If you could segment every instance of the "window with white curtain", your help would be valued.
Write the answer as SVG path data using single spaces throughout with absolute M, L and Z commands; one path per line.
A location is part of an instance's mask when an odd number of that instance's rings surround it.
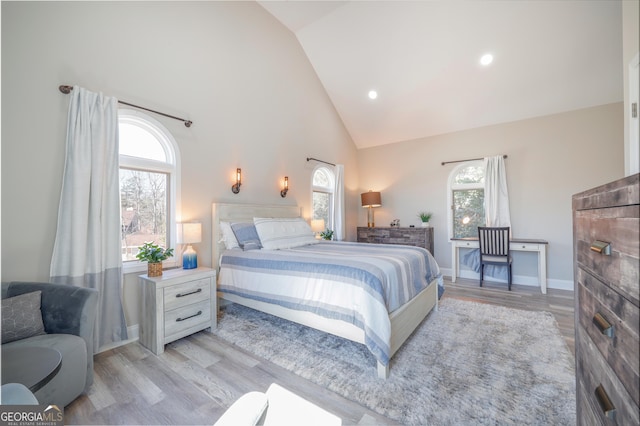
M 147 241 L 153 241 L 163 247 L 175 247 L 175 241 L 179 172 L 179 153 L 176 142 L 168 130 L 158 122 L 144 113 L 131 110 L 119 110 L 119 144 L 121 211 L 121 236 L 122 258 L 125 269 L 136 269 L 139 264 L 136 258 L 137 248 Z M 176 262 L 172 257 L 167 263 Z
M 333 229 L 332 217 L 331 213 L 333 209 L 334 201 L 335 175 L 332 170 L 324 166 L 318 166 L 314 171 L 312 177 L 312 209 L 313 215 L 312 219 L 323 219 L 326 228 Z
M 485 226 L 484 195 L 484 186 L 485 172 L 484 161 L 478 161 L 466 162 L 454 168 L 449 176 L 448 187 L 448 200 L 450 208 L 449 221 L 449 234 L 450 238 L 454 238 L 477 237 L 477 226 Z

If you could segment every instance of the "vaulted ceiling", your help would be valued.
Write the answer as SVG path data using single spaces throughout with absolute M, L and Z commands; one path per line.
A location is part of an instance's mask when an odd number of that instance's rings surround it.
M 258 1 L 261 5 L 295 34 L 358 149 L 622 101 L 623 97 L 621 1 L 617 0 L 494 1 L 486 0 L 435 0 L 427 1 Z M 480 65 L 480 58 L 487 53 L 493 54 L 493 62 L 487 66 Z M 368 95 L 371 90 L 377 91 L 377 99 L 370 99 Z

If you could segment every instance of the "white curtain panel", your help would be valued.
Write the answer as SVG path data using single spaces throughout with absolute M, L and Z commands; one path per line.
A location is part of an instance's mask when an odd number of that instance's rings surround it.
M 511 227 L 506 171 L 503 156 L 488 157 L 484 158 L 485 172 L 485 186 L 484 190 L 485 202 L 485 214 L 487 226 L 496 227 Z
M 50 271 L 51 282 L 98 289 L 99 294 L 94 341 L 94 347 L 96 351 L 103 346 L 128 339 L 121 299 L 122 277 L 120 209 L 117 99 L 88 91 L 75 85 L 71 95 L 68 118 L 65 166 L 58 215 L 58 223 Z
M 338 241 L 343 241 L 345 237 L 345 205 L 344 182 L 344 165 L 338 164 L 335 167 L 334 209 L 333 215 L 334 231 L 334 239 Z

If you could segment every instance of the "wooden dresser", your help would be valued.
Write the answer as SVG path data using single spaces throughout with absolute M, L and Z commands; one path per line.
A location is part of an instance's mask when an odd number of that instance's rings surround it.
M 639 269 L 640 206 L 639 174 L 573 195 L 574 277 L 575 301 L 577 414 L 578 425 L 640 425 L 639 403 L 640 397 L 639 373 L 640 369 L 639 345 L 640 313 L 639 305 L 640 281 Z
M 357 242 L 385 244 L 396 244 L 416 246 L 426 248 L 434 256 L 434 232 L 432 227 L 418 227 L 414 228 L 408 227 L 376 227 L 372 228 L 364 227 L 357 227 Z

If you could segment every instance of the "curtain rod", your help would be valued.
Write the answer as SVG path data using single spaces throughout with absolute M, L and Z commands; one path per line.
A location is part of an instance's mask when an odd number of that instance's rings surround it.
M 118 103 L 147 111 L 180 121 L 183 121 L 186 127 L 190 127 L 193 123 L 192 121 L 188 120 L 178 117 L 154 110 L 144 107 L 129 103 L 124 101 L 118 100 Z M 64 94 L 69 94 L 73 90 L 73 86 L 67 85 L 60 85 L 59 90 Z
M 307 162 L 312 160 L 315 161 L 323 163 L 334 166 L 335 168 L 335 164 L 321 160 L 315 158 L 309 157 L 307 157 L 306 160 Z
M 454 163 L 464 162 L 481 160 L 485 159 L 483 158 L 475 158 L 473 159 L 459 160 L 443 162 L 440 164 L 443 165 Z M 509 157 L 507 155 L 503 155 L 504 160 L 505 159 Z

